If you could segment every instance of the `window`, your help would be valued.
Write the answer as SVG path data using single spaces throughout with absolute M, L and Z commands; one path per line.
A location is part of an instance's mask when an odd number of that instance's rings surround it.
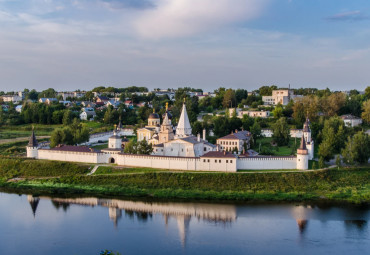
M 204 151 L 207 151 L 207 149 L 208 148 L 204 147 Z
M 203 162 L 206 162 L 206 159 L 203 159 Z
M 226 160 L 226 163 L 228 163 L 228 160 Z
M 215 160 L 215 163 L 217 163 L 217 160 Z
M 221 163 L 221 160 L 219 160 L 219 163 Z
M 230 160 L 230 163 L 232 163 L 232 160 Z
M 209 158 L 208 160 L 208 164 L 210 162 Z

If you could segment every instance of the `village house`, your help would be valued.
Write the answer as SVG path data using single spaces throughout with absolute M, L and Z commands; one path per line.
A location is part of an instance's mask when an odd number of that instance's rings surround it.
M 2 99 L 4 103 L 9 103 L 11 102 L 15 104 L 19 104 L 22 100 L 22 99 L 23 98 L 18 95 L 4 95 L 0 97 L 2 98 L 0 99 Z

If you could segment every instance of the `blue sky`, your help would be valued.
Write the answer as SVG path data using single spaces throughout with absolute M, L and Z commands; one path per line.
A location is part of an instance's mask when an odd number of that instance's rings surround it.
M 341 90 L 357 88 L 361 90 L 370 85 L 370 2 L 363 0 L 350 1 L 346 0 L 140 0 L 0 0 L 0 90 L 8 91 L 29 88 L 43 89 L 52 87 L 58 90 L 90 89 L 96 86 L 109 86 L 122 87 L 130 85 L 167 88 L 189 86 L 212 90 L 221 86 L 251 90 L 261 86 L 275 84 L 279 86 L 331 88 Z

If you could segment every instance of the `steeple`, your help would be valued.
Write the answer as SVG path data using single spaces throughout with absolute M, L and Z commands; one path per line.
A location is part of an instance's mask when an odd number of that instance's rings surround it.
M 192 132 L 191 126 L 189 121 L 188 114 L 187 114 L 185 102 L 183 104 L 182 110 L 176 131 L 176 136 L 179 137 L 183 137 L 190 136 Z
M 297 151 L 297 154 L 302 154 L 304 155 L 308 153 L 307 146 L 306 148 L 306 143 L 304 137 L 305 136 L 302 136 L 300 146 Z
M 309 126 L 310 122 L 308 118 L 309 117 L 307 117 L 305 122 L 303 126 L 303 132 L 310 132 L 310 130 Z
M 121 114 L 119 117 L 119 121 L 118 125 L 117 129 L 118 127 L 118 130 L 122 130 L 123 126 L 122 125 Z
M 28 147 L 37 147 L 38 145 L 38 144 L 34 131 L 34 127 L 32 127 L 32 132 L 31 136 L 29 140 Z

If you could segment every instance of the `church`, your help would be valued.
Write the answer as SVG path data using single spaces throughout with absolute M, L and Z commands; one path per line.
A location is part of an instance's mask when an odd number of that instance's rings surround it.
M 203 130 L 202 139 L 199 134 L 196 136 L 192 135 L 192 130 L 188 116 L 185 103 L 184 101 L 182 108 L 182 110 L 178 124 L 175 131 L 171 121 L 172 117 L 168 110 L 168 104 L 166 104 L 166 111 L 163 115 L 162 123 L 159 127 L 160 122 L 159 115 L 153 112 L 148 119 L 148 125 L 144 128 L 138 130 L 137 132 L 138 142 L 145 139 L 154 146 L 152 155 L 187 157 L 199 157 L 211 151 L 217 151 L 217 146 L 210 143 L 206 140 L 206 130 Z

